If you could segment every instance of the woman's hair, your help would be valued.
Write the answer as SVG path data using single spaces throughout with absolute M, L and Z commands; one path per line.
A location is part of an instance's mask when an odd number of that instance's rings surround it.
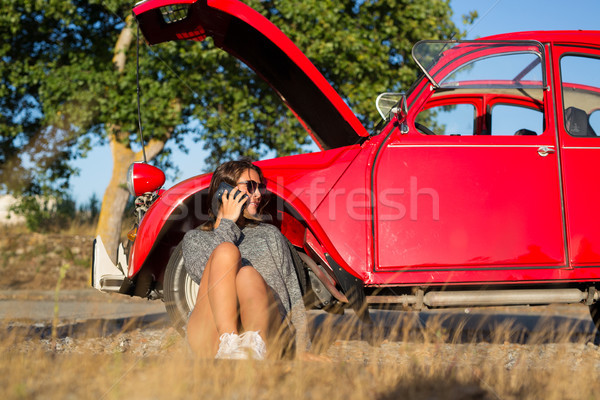
M 208 196 L 208 200 L 209 208 L 208 212 L 209 220 L 201 226 L 201 230 L 212 230 L 216 221 L 216 216 L 213 212 L 210 206 L 213 197 L 219 186 L 223 181 L 228 184 L 235 187 L 243 172 L 249 169 L 255 171 L 259 176 L 262 183 L 264 183 L 263 173 L 259 167 L 253 164 L 249 158 L 244 158 L 239 160 L 226 162 L 217 167 L 213 174 L 209 187 Z M 262 212 L 268 201 L 267 196 L 262 196 L 260 205 L 256 217 L 252 219 L 258 222 L 262 220 Z M 247 222 L 247 218 L 242 214 L 236 223 L 243 226 Z

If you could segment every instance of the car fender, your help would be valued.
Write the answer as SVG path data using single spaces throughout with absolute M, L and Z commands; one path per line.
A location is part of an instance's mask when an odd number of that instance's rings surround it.
M 192 229 L 203 220 L 206 220 L 207 216 L 193 199 L 199 192 L 206 191 L 210 183 L 211 173 L 189 179 L 164 192 L 150 208 L 144 217 L 139 227 L 136 238 L 132 245 L 129 257 L 127 276 L 131 279 L 143 269 L 149 269 L 157 280 L 162 274 L 171 251 L 179 242 L 187 230 Z M 345 262 L 329 239 L 327 234 L 303 200 L 282 184 L 274 177 L 265 176 L 267 187 L 276 201 L 281 202 L 291 209 L 297 219 L 307 227 L 314 236 L 322 248 L 322 252 L 328 255 L 340 266 L 347 271 L 353 272 Z
M 198 212 L 186 205 L 185 201 L 201 191 L 208 188 L 212 174 L 206 174 L 191 178 L 180 183 L 165 191 L 151 206 L 143 218 L 139 226 L 135 240 L 132 245 L 129 255 L 127 277 L 132 278 L 141 270 L 152 251 L 156 249 L 162 238 L 169 230 L 169 226 L 177 225 L 180 231 L 186 229 L 180 225 L 189 225 L 183 222 L 190 217 L 190 213 Z M 202 215 L 194 215 L 194 220 L 201 219 Z M 153 266 L 153 270 L 158 269 Z
M 354 271 L 349 267 L 330 240 L 327 234 L 314 215 L 303 201 L 285 186 L 278 184 L 276 180 L 272 180 L 266 177 L 268 188 L 271 193 L 281 199 L 288 204 L 295 213 L 298 219 L 300 217 L 308 229 L 316 239 L 322 249 L 321 250 L 325 255 L 329 255 L 333 260 L 345 270 L 361 280 L 364 278 L 356 275 Z

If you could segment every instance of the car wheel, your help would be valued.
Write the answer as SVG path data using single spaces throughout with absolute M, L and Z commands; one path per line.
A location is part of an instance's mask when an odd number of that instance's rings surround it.
M 187 273 L 184 267 L 182 248 L 182 243 L 180 243 L 170 257 L 165 273 L 163 284 L 163 291 L 166 310 L 173 325 L 182 336 L 185 336 L 185 327 L 189 313 L 195 306 L 199 286 L 191 278 Z
M 589 306 L 590 313 L 595 326 L 596 326 L 597 330 L 600 331 L 600 302 L 597 302 Z

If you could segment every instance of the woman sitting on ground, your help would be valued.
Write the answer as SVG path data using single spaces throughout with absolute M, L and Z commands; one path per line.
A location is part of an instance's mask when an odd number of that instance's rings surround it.
M 209 210 L 209 221 L 198 229 L 187 232 L 183 240 L 183 256 L 187 272 L 199 286 L 198 296 L 187 326 L 187 337 L 191 348 L 197 356 L 226 359 L 266 358 L 266 343 L 270 347 L 274 337 L 288 331 L 290 322 L 296 330 L 296 350 L 303 353 L 311 344 L 307 332 L 306 315 L 298 279 L 285 238 L 275 226 L 261 222 L 261 212 L 266 204 L 264 200 L 265 187 L 261 170 L 248 160 L 226 162 L 219 166 L 213 174 L 209 189 L 209 200 L 213 198 L 222 181 L 234 187 L 230 193 L 226 191 L 220 198 L 221 204 L 216 216 Z

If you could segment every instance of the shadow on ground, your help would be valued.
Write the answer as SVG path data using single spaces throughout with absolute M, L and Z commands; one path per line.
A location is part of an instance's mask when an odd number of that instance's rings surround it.
M 56 334 L 57 338 L 71 337 L 76 338 L 83 337 L 87 338 L 94 337 L 105 337 L 117 334 L 129 332 L 138 329 L 163 329 L 171 326 L 166 313 L 157 313 L 136 317 L 89 319 L 81 322 L 63 323 L 56 326 Z M 11 334 L 15 334 L 19 337 L 36 338 L 43 339 L 52 337 L 52 323 L 38 323 L 28 324 L 24 322 L 9 322 L 7 328 L 7 333 Z
M 536 314 L 473 312 L 467 314 L 455 311 L 443 312 L 435 311 L 411 312 L 370 310 L 371 324 L 361 323 L 355 314 L 347 311 L 344 315 L 335 315 L 320 313 L 312 316 L 310 329 L 311 335 L 316 340 L 326 340 L 332 342 L 339 340 L 365 340 L 375 345 L 385 340 L 392 341 L 428 341 L 452 343 L 507 343 L 523 344 L 534 343 L 538 344 L 566 342 L 576 343 L 591 342 L 600 346 L 600 336 L 591 319 L 586 319 L 576 316 L 564 316 Z
M 510 343 L 525 344 L 529 343 L 590 342 L 600 346 L 600 336 L 591 320 L 575 316 L 484 312 L 467 314 L 454 311 L 445 313 L 437 311 L 411 312 L 376 310 L 370 310 L 372 324 L 361 323 L 353 312 L 347 311 L 342 315 L 313 311 L 309 312 L 309 330 L 313 339 L 326 345 L 339 340 L 363 340 L 375 345 L 384 341 L 412 341 L 421 342 L 425 340 L 450 343 Z M 57 326 L 57 337 L 104 337 L 140 329 L 165 329 L 171 326 L 166 313 L 155 313 L 136 317 L 89 319 L 81 322 L 63 323 Z M 35 338 L 49 338 L 52 334 L 52 324 L 48 322 L 44 323 L 28 323 L 24 321 L 6 323 L 7 333 L 15 333 L 22 337 Z

